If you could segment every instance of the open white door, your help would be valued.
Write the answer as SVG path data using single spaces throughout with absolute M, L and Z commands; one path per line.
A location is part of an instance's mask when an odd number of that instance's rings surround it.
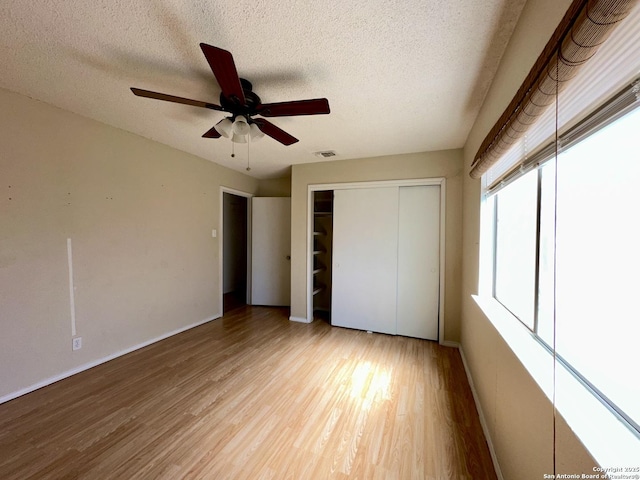
M 252 266 L 251 301 L 252 305 L 290 306 L 290 278 L 291 200 L 287 197 L 252 197 Z

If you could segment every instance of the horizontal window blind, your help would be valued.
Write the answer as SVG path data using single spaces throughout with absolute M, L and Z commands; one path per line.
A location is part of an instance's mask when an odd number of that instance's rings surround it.
M 640 8 L 637 1 L 602 0 L 574 2 L 518 93 L 484 141 L 474 161 L 470 175 L 475 178 L 485 174 L 486 184 L 489 188 L 494 188 L 508 177 L 518 176 L 519 171 L 524 173 L 533 158 L 539 159 L 541 152 L 555 136 L 556 122 L 556 109 L 550 106 L 555 102 L 556 78 L 557 72 L 560 92 L 558 100 L 558 127 L 560 135 L 568 131 L 597 111 L 611 96 L 640 76 Z M 557 56 L 552 51 L 561 43 L 561 63 L 556 65 Z M 544 82 L 534 79 L 536 70 L 540 70 L 539 76 L 544 77 Z M 529 101 L 535 102 L 534 106 L 526 106 Z M 546 66 L 540 67 L 542 61 L 546 59 Z M 594 32 L 601 27 L 606 29 L 601 32 Z
M 591 113 L 583 119 L 564 131 L 558 138 L 558 148 L 559 152 L 574 145 L 591 134 L 613 122 L 631 110 L 640 106 L 640 77 L 630 84 L 626 85 L 619 92 L 609 99 L 595 111 Z M 503 162 L 489 169 L 486 175 L 489 179 L 494 173 L 497 179 L 488 185 L 485 191 L 486 195 L 491 195 L 533 169 L 538 167 L 548 160 L 554 158 L 556 151 L 555 136 L 543 143 L 535 153 L 516 160 L 515 166 L 499 175 L 495 174 L 494 169 L 503 167 Z

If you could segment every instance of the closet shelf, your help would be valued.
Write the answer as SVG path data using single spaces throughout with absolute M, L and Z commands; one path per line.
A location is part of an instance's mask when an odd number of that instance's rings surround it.
M 311 274 L 306 274 L 311 277 L 313 298 L 312 303 L 314 311 L 319 310 L 330 313 L 331 305 L 331 264 L 332 260 L 331 256 L 333 245 L 333 191 L 314 191 L 312 198 L 312 215 L 310 219 L 312 233 L 310 238 L 312 257 Z

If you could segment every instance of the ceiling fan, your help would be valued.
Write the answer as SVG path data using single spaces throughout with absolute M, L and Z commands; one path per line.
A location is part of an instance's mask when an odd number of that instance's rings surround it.
M 286 146 L 296 143 L 298 139 L 289 134 L 264 118 L 252 118 L 257 115 L 263 117 L 276 117 L 306 115 L 326 114 L 330 113 L 328 99 L 322 98 L 263 104 L 257 94 L 253 92 L 251 82 L 238 76 L 232 54 L 227 51 L 201 42 L 200 46 L 210 66 L 221 89 L 219 105 L 131 87 L 132 92 L 138 96 L 178 103 L 231 113 L 231 117 L 226 117 L 201 136 L 208 138 L 217 138 L 224 136 L 237 143 L 246 143 L 248 135 L 252 139 L 257 139 L 265 134 Z

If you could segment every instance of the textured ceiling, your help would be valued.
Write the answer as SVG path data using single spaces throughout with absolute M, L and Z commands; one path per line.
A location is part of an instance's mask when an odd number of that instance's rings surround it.
M 201 41 L 231 51 L 240 76 L 249 79 L 264 103 L 322 97 L 330 99 L 331 115 L 273 118 L 272 122 L 301 140 L 288 148 L 267 137 L 251 145 L 251 175 L 262 179 L 286 174 L 291 164 L 322 161 L 312 152 L 335 149 L 335 160 L 455 148 L 464 144 L 525 0 L 289 0 L 184 0 L 180 1 L 80 0 L 4 0 L 0 6 L 0 87 L 7 89 L 154 140 L 243 172 L 246 166 L 247 145 L 236 145 L 236 158 L 230 158 L 231 142 L 227 139 L 204 139 L 200 136 L 224 116 L 221 112 L 136 97 L 128 90 L 131 86 L 218 104 L 220 90 L 198 45 Z

